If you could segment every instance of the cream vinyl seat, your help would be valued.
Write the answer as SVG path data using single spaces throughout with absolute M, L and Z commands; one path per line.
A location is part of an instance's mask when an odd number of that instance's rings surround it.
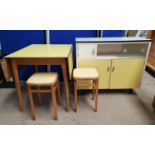
M 44 73 L 38 72 L 40 73 L 35 73 L 28 79 L 26 83 L 29 84 L 30 84 L 34 85 L 32 84 L 37 85 L 46 85 L 53 84 L 57 81 L 58 77 L 58 74 L 56 73 L 46 73 L 42 72 Z
M 76 68 L 75 70 L 74 68 L 73 75 L 74 79 L 79 79 L 77 80 L 83 79 L 81 80 L 87 79 L 91 80 L 92 78 L 92 80 L 100 78 L 99 77 L 97 70 L 93 68 Z
M 39 93 L 51 93 L 52 105 L 54 106 L 52 107 L 54 114 L 54 119 L 57 120 L 58 118 L 57 110 L 56 95 L 56 90 L 58 95 L 59 104 L 61 104 L 61 100 L 60 89 L 59 85 L 58 74 L 56 73 L 48 73 L 42 72 L 38 72 L 36 73 L 35 73 L 26 81 L 28 93 L 29 100 L 31 108 L 32 113 L 32 117 L 35 121 L 36 117 L 35 114 L 35 110 L 34 106 L 32 93 L 38 93 L 39 101 L 41 104 L 41 94 Z M 42 86 L 48 86 L 49 89 L 41 89 Z M 38 87 L 37 88 L 37 89 L 31 88 L 34 86 Z
M 76 70 L 75 68 L 73 72 L 74 86 L 74 90 L 75 106 L 74 110 L 76 113 L 77 109 L 77 91 L 80 86 L 78 84 L 78 80 L 90 80 L 94 81 L 92 83 L 92 91 L 93 89 L 92 97 L 93 101 L 94 99 L 94 93 L 95 95 L 95 110 L 93 111 L 97 111 L 98 105 L 98 89 L 99 75 L 96 69 L 94 68 L 76 68 Z

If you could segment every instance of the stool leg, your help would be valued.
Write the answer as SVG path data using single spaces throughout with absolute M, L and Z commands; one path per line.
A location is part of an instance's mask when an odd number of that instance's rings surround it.
M 95 83 L 93 79 L 92 88 L 92 100 L 94 100 L 95 88 L 94 87 Z
M 53 109 L 52 107 L 54 114 L 54 119 L 57 120 L 58 120 L 57 107 L 56 100 L 55 87 L 53 84 L 51 87 L 51 93 L 52 97 L 51 95 L 52 99 L 52 101 Z
M 61 105 L 62 103 L 62 101 L 60 93 L 60 88 L 59 79 L 57 82 L 57 88 L 58 100 L 58 104 Z
M 32 119 L 35 120 L 36 118 L 35 114 L 35 110 L 34 106 L 33 97 L 31 91 L 31 87 L 27 85 L 27 89 L 28 93 L 29 101 L 32 113 Z
M 74 102 L 75 106 L 74 104 L 75 108 L 74 106 L 74 111 L 77 112 L 77 80 L 74 80 Z
M 42 103 L 42 98 L 41 93 L 38 93 L 39 104 L 41 105 Z M 37 86 L 37 89 L 40 90 L 40 88 L 41 87 Z
M 97 112 L 98 106 L 98 80 L 99 79 L 95 80 L 95 89 L 96 93 L 95 96 L 96 94 L 95 101 L 95 112 Z

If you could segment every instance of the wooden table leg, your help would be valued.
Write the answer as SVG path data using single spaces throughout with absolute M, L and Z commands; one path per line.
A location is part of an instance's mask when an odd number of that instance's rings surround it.
M 74 80 L 74 111 L 77 112 L 77 80 Z
M 95 83 L 93 79 L 92 84 L 92 100 L 94 100 L 95 88 L 94 89 L 95 85 L 94 87 Z
M 96 93 L 95 102 L 95 112 L 97 112 L 98 108 L 98 80 L 99 79 L 95 80 L 95 89 Z
M 16 86 L 16 88 L 18 99 L 19 109 L 20 111 L 24 111 L 24 107 L 23 98 L 21 90 L 21 87 L 19 79 L 18 71 L 18 67 L 16 63 L 17 62 L 13 60 L 12 63 L 12 71 L 13 73 Z
M 61 66 L 62 68 L 63 75 L 64 83 L 65 93 L 66 105 L 66 109 L 68 113 L 70 110 L 69 96 L 69 92 L 68 83 L 67 75 L 66 62 Z
M 41 93 L 38 93 L 39 106 L 40 105 L 42 104 L 42 98 Z M 37 65 L 33 66 L 35 67 L 35 71 L 36 73 L 39 72 L 39 66 Z M 40 90 L 40 86 L 37 86 L 37 89 Z
M 35 67 L 35 72 L 39 72 L 39 66 L 37 65 L 33 66 Z

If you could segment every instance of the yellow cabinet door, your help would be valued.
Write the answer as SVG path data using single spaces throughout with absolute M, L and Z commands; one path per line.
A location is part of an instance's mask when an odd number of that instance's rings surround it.
M 99 89 L 105 89 L 109 88 L 109 80 L 110 74 L 111 60 L 80 60 L 78 61 L 78 65 L 79 69 L 81 67 L 91 67 L 96 68 L 99 74 Z M 81 80 L 80 79 L 79 84 L 84 86 L 83 88 L 88 89 L 92 88 L 91 87 L 85 86 L 83 85 L 87 85 L 89 82 L 89 85 L 91 81 L 87 80 Z
M 112 60 L 111 72 L 110 79 L 110 89 L 119 89 L 123 88 L 125 89 L 132 88 L 136 88 L 140 87 L 141 80 L 144 68 L 144 63 L 145 63 L 144 59 L 122 59 L 118 60 Z

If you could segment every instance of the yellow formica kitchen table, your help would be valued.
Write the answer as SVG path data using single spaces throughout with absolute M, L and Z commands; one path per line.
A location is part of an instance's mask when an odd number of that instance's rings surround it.
M 6 72 L 6 76 L 8 80 L 9 79 L 13 76 L 15 81 L 18 98 L 19 103 L 19 107 L 20 111 L 24 111 L 24 106 L 23 99 L 20 82 L 19 80 L 18 69 L 20 65 L 60 65 L 62 69 L 63 75 L 65 92 L 66 102 L 66 110 L 69 111 L 70 109 L 69 96 L 68 79 L 68 75 L 70 80 L 72 76 L 73 66 L 72 46 L 73 45 L 67 44 L 33 44 L 31 45 L 26 47 L 13 53 L 8 55 L 4 57 L 4 64 Z

